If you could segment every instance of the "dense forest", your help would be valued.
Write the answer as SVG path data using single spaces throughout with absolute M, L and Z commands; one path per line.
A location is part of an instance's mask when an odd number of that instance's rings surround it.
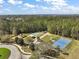
M 41 16 L 37 15 L 38 16 L 32 15 L 23 16 L 19 15 L 21 16 L 0 16 L 0 35 L 9 34 L 15 34 L 16 35 L 22 33 L 29 33 L 34 32 L 47 31 L 51 33 L 63 36 L 70 37 L 77 39 L 79 39 L 79 16 L 49 16 L 45 15 L 47 16 L 43 16 L 39 15 Z

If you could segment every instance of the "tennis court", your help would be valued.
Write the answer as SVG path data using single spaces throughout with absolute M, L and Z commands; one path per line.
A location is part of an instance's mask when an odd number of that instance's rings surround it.
M 60 38 L 60 39 L 55 42 L 54 42 L 53 46 L 58 47 L 61 49 L 63 49 L 68 46 L 71 42 L 72 40 L 65 38 Z

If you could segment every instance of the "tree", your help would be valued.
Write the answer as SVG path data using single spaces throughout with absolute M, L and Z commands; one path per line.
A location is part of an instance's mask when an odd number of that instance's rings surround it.
M 16 37 L 15 40 L 16 43 L 20 45 L 24 45 L 24 40 L 21 38 Z
M 17 27 L 13 27 L 12 35 L 13 33 L 13 35 L 17 35 L 18 33 Z
M 30 45 L 29 45 L 31 50 L 34 51 L 35 51 L 35 47 L 34 43 L 30 43 Z

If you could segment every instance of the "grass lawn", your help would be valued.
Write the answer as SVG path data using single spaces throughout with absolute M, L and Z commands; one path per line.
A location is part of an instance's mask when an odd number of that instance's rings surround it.
M 79 42 L 79 41 L 75 40 L 72 40 L 72 41 L 66 48 L 69 53 L 73 52 L 74 50 L 74 48 L 75 50 L 77 46 L 78 48 Z
M 0 59 L 8 59 L 8 58 L 10 55 L 10 50 L 6 48 L 0 48 Z
M 58 59 L 79 59 L 79 41 L 74 39 L 72 39 L 72 41 L 64 50 L 64 51 L 69 53 L 69 55 L 68 56 L 64 55 L 63 55 Z
M 24 39 L 24 42 L 28 42 L 33 41 L 33 38 L 29 36 L 29 37 L 22 38 Z
M 79 41 L 77 40 L 72 40 L 72 43 L 71 41 L 70 46 L 69 44 L 66 48 L 66 50 L 69 54 L 69 56 L 64 56 L 64 59 L 79 59 Z
M 52 43 L 51 40 L 55 40 L 55 41 L 59 39 L 60 37 L 60 36 L 52 34 L 51 35 L 47 35 L 42 38 L 43 41 L 47 43 Z

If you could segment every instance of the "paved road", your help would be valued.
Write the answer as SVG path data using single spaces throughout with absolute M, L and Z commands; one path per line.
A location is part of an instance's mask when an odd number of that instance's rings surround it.
M 12 45 L 8 45 L 0 44 L 0 48 L 7 48 L 11 50 L 11 53 L 9 59 L 30 59 L 28 58 L 32 55 L 25 55 L 19 52 L 21 51 L 17 50 L 19 49 L 17 48 L 16 47 Z

